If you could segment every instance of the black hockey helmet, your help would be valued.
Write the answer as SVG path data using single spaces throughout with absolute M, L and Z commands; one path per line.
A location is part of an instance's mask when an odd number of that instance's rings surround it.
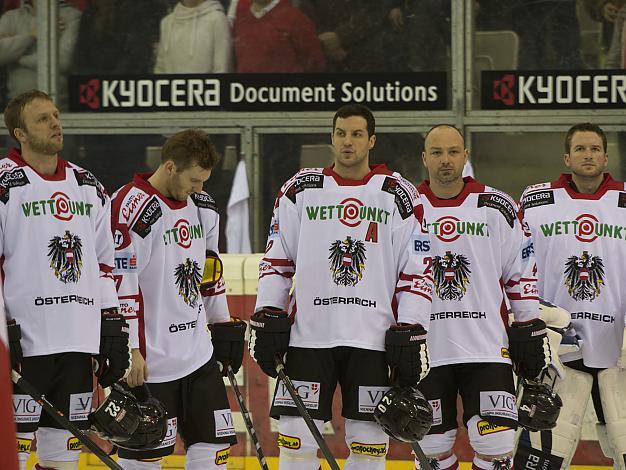
M 519 425 L 531 431 L 542 431 L 551 429 L 555 427 L 559 416 L 561 407 L 563 406 L 561 398 L 552 389 L 549 385 L 533 381 L 522 379 L 523 388 L 522 395 L 519 401 L 518 418 Z
M 131 388 L 125 383 L 114 383 L 111 392 L 101 405 L 89 415 L 89 421 L 93 430 L 102 438 L 110 441 L 117 446 L 132 450 L 142 450 L 156 448 L 163 440 L 167 432 L 167 413 L 162 403 L 151 395 L 147 385 Z
M 388 435 L 397 440 L 405 442 L 412 442 L 421 440 L 430 429 L 433 421 L 433 409 L 421 392 L 415 386 L 406 386 L 402 387 L 396 386 L 387 391 L 377 405 L 374 411 L 374 418 Z

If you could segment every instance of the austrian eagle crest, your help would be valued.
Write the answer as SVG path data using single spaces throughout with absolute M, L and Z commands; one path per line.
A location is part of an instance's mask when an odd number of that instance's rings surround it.
M 195 309 L 198 303 L 200 282 L 202 278 L 202 274 L 200 266 L 197 262 L 187 258 L 185 261 L 177 266 L 174 273 L 175 277 L 175 281 L 179 294 L 183 299 L 186 304 Z
M 333 281 L 340 286 L 354 286 L 362 279 L 366 258 L 366 248 L 363 241 L 356 240 L 349 236 L 344 240 L 336 240 L 331 244 L 329 257 L 330 265 Z
M 593 301 L 600 293 L 601 287 L 603 286 L 605 274 L 603 260 L 598 256 L 594 256 L 588 253 L 588 251 L 584 251 L 580 257 L 575 255 L 569 257 L 565 264 L 565 285 L 567 286 L 569 295 L 576 301 L 583 300 Z
M 433 260 L 433 268 L 435 292 L 442 300 L 460 300 L 465 294 L 469 283 L 470 263 L 467 257 L 461 254 L 454 254 L 447 250 L 443 256 L 435 256 Z
M 80 278 L 83 264 L 82 243 L 81 239 L 76 235 L 71 234 L 69 231 L 65 231 L 64 235 L 60 236 L 55 236 L 48 242 L 48 257 L 50 261 L 49 265 L 58 279 L 65 284 L 70 283 L 77 283 Z

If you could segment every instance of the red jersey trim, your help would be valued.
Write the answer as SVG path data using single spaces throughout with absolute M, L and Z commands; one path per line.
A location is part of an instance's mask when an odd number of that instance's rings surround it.
M 551 188 L 563 188 L 572 199 L 591 200 L 598 200 L 606 194 L 610 190 L 625 191 L 624 183 L 613 179 L 610 173 L 604 173 L 604 177 L 603 181 L 595 193 L 591 194 L 581 193 L 575 190 L 572 185 L 573 183 L 572 174 L 566 173 L 561 175 L 559 179 L 551 183 Z
M 57 166 L 54 174 L 50 175 L 45 175 L 40 173 L 30 165 L 22 158 L 20 149 L 13 148 L 9 151 L 8 158 L 15 162 L 18 166 L 22 167 L 26 166 L 30 168 L 38 175 L 43 179 L 49 181 L 60 181 L 65 180 L 66 176 L 66 170 L 69 166 L 69 163 L 61 157 L 57 156 Z
M 463 177 L 464 186 L 461 192 L 456 197 L 448 199 L 442 199 L 437 197 L 430 188 L 430 180 L 424 180 L 417 188 L 419 193 L 428 199 L 428 200 L 433 207 L 457 207 L 463 204 L 466 198 L 473 193 L 481 193 L 485 191 L 485 185 L 479 183 L 471 177 Z
M 371 165 L 370 167 L 370 171 L 363 179 L 359 180 L 352 180 L 346 179 L 337 174 L 334 170 L 334 164 L 331 166 L 323 169 L 323 173 L 325 176 L 329 176 L 333 178 L 339 186 L 358 186 L 367 184 L 373 176 L 379 174 L 391 176 L 392 172 L 387 168 L 385 164 Z
M 148 178 L 150 178 L 154 173 L 138 173 L 133 176 L 133 181 L 134 185 L 145 192 L 150 195 L 155 195 L 159 198 L 170 208 L 174 210 L 183 208 L 187 206 L 187 200 L 183 201 L 177 201 L 169 198 L 165 196 L 161 193 L 148 182 Z

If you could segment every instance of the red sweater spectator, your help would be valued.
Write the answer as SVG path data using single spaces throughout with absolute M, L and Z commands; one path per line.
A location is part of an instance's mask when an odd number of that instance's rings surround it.
M 237 64 L 237 72 L 248 73 L 280 73 L 321 72 L 326 69 L 325 61 L 313 22 L 303 13 L 285 0 L 280 0 L 276 3 L 263 0 L 239 0 L 233 29 Z

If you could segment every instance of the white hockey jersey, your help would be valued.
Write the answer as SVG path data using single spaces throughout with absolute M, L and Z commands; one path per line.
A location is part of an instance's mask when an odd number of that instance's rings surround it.
M 110 200 L 102 186 L 90 172 L 60 158 L 54 175 L 41 175 L 24 161 L 19 150 L 13 148 L 5 159 L 0 160 L 0 253 L 2 257 L 3 289 L 8 319 L 13 319 L 21 325 L 22 337 L 21 344 L 25 356 L 36 356 L 67 352 L 97 353 L 99 349 L 101 309 L 119 306 L 112 275 L 113 257 L 113 242 L 110 231 Z
M 140 349 L 147 363 L 150 382 L 164 382 L 179 379 L 196 370 L 208 361 L 213 353 L 211 339 L 205 324 L 230 320 L 225 293 L 225 284 L 223 279 L 210 289 L 199 289 L 207 250 L 218 252 L 219 216 L 213 199 L 206 193 L 193 194 L 184 202 L 174 201 L 162 195 L 147 180 L 151 174 L 137 174 L 131 182 L 121 188 L 113 195 L 112 226 L 116 246 L 114 276 L 117 284 L 121 311 L 129 321 L 131 347 Z
M 438 199 L 425 181 L 418 187 L 424 207 L 424 220 L 431 238 L 432 270 L 434 288 L 428 345 L 431 366 L 473 362 L 490 362 L 511 363 L 508 351 L 508 315 L 505 298 L 506 294 L 516 321 L 527 321 L 538 317 L 538 302 L 532 250 L 529 238 L 524 236 L 517 212 L 517 205 L 507 194 L 481 184 L 466 176 L 463 190 L 457 197 L 450 199 Z
M 615 367 L 622 347 L 626 296 L 624 281 L 626 274 L 626 183 L 613 180 L 609 174 L 605 174 L 604 181 L 594 194 L 581 194 L 571 187 L 571 175 L 565 174 L 554 182 L 533 185 L 526 188 L 522 196 L 523 219 L 532 234 L 538 269 L 538 287 L 539 295 L 569 311 L 577 334 L 582 338 L 582 351 L 584 364 L 590 367 L 601 368 Z
M 289 345 L 296 347 L 323 348 L 346 346 L 383 351 L 385 331 L 396 322 L 421 323 L 427 330 L 433 281 L 425 274 L 428 235 L 421 232 L 421 205 L 415 188 L 398 174 L 390 172 L 383 164 L 373 167 L 362 181 L 344 180 L 330 168 L 310 168 L 301 170 L 282 186 L 276 201 L 265 254 L 260 264 L 260 269 L 256 307 L 270 306 L 288 310 L 294 318 Z M 291 300 L 289 294 L 297 267 L 297 278 Z

